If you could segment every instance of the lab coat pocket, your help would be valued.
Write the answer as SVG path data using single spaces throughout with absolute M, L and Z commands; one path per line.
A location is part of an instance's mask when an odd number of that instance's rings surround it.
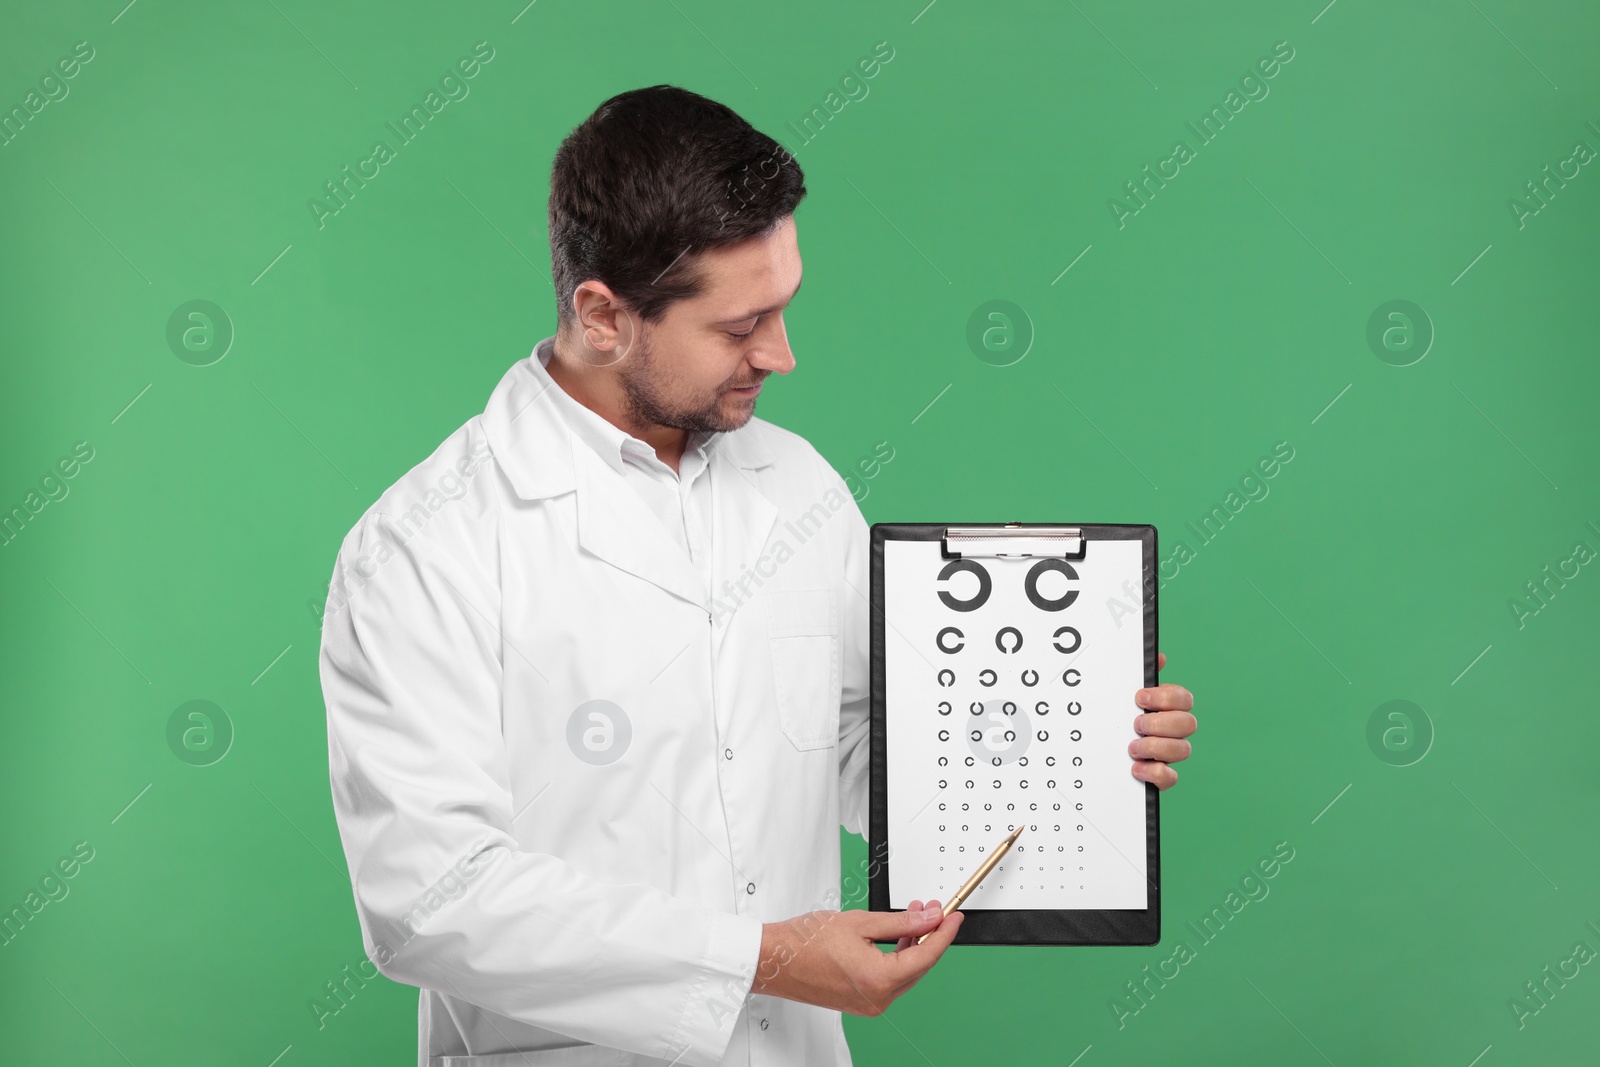
M 783 733 L 797 749 L 808 750 L 834 746 L 837 742 L 839 701 L 840 635 L 831 589 L 804 589 L 800 590 L 773 590 L 766 598 L 767 627 L 772 660 L 775 695 Z

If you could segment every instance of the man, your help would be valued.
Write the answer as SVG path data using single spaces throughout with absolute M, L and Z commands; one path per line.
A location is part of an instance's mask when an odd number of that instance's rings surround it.
M 806 189 L 795 159 L 724 106 L 681 89 L 660 85 L 611 98 L 565 140 L 554 158 L 548 214 L 559 329 L 505 375 L 486 407 L 378 499 L 342 543 L 325 616 L 321 657 L 333 797 L 367 952 L 386 976 L 419 987 L 419 1065 L 850 1063 L 839 1012 L 876 1016 L 934 965 L 959 929 L 961 913 L 840 911 L 839 825 L 859 834 L 866 828 L 869 739 L 868 528 L 841 478 L 803 438 L 752 416 L 766 379 L 794 368 L 782 313 L 802 284 L 794 212 Z M 1188 691 L 1166 684 L 1142 693 L 1130 773 L 1166 789 L 1195 729 Z

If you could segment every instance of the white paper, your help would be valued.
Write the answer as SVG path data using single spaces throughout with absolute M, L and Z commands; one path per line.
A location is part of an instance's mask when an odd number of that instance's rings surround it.
M 1020 821 L 1027 829 L 964 904 L 963 909 L 1147 909 L 1145 784 L 1130 774 L 1135 692 L 1143 686 L 1143 618 L 1140 594 L 1141 544 L 1138 540 L 1090 541 L 1083 561 L 1068 561 L 1077 578 L 1046 568 L 1036 574 L 1035 594 L 1048 603 L 1078 592 L 1071 603 L 1057 609 L 1036 606 L 1025 593 L 1026 580 L 1039 558 L 973 558 L 991 580 L 988 598 L 972 610 L 956 610 L 941 601 L 941 590 L 962 603 L 976 601 L 980 582 L 975 574 L 959 570 L 942 581 L 940 541 L 889 541 L 884 544 L 885 673 L 890 907 L 906 908 L 912 899 L 946 901 Z

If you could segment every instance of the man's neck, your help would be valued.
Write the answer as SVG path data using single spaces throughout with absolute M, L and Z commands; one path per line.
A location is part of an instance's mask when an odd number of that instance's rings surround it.
M 687 431 L 668 426 L 655 425 L 639 426 L 630 419 L 625 395 L 616 374 L 609 367 L 595 366 L 571 355 L 564 340 L 558 333 L 553 345 L 552 356 L 545 368 L 559 387 L 577 402 L 593 411 L 612 425 L 652 446 L 661 461 L 677 472 L 687 444 Z

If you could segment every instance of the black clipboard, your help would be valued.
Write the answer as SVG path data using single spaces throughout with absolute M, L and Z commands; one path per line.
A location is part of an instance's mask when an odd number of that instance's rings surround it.
M 941 541 L 941 556 L 947 560 L 978 556 L 1055 556 L 1067 561 L 1091 559 L 1096 541 L 1138 541 L 1141 545 L 1141 601 L 1144 687 L 1157 686 L 1157 530 L 1149 524 L 1027 524 L 1015 523 L 878 523 L 871 526 L 871 764 L 869 834 L 869 908 L 874 911 L 898 911 L 890 906 L 893 841 L 889 841 L 889 799 L 886 671 L 885 544 L 892 541 Z M 1156 945 L 1160 939 L 1159 789 L 1147 781 L 1144 785 L 1147 900 L 1144 909 L 1007 910 L 960 907 L 964 918 L 954 944 L 1027 945 Z M 1131 718 L 1137 709 L 1129 709 L 1129 736 L 1132 740 Z

